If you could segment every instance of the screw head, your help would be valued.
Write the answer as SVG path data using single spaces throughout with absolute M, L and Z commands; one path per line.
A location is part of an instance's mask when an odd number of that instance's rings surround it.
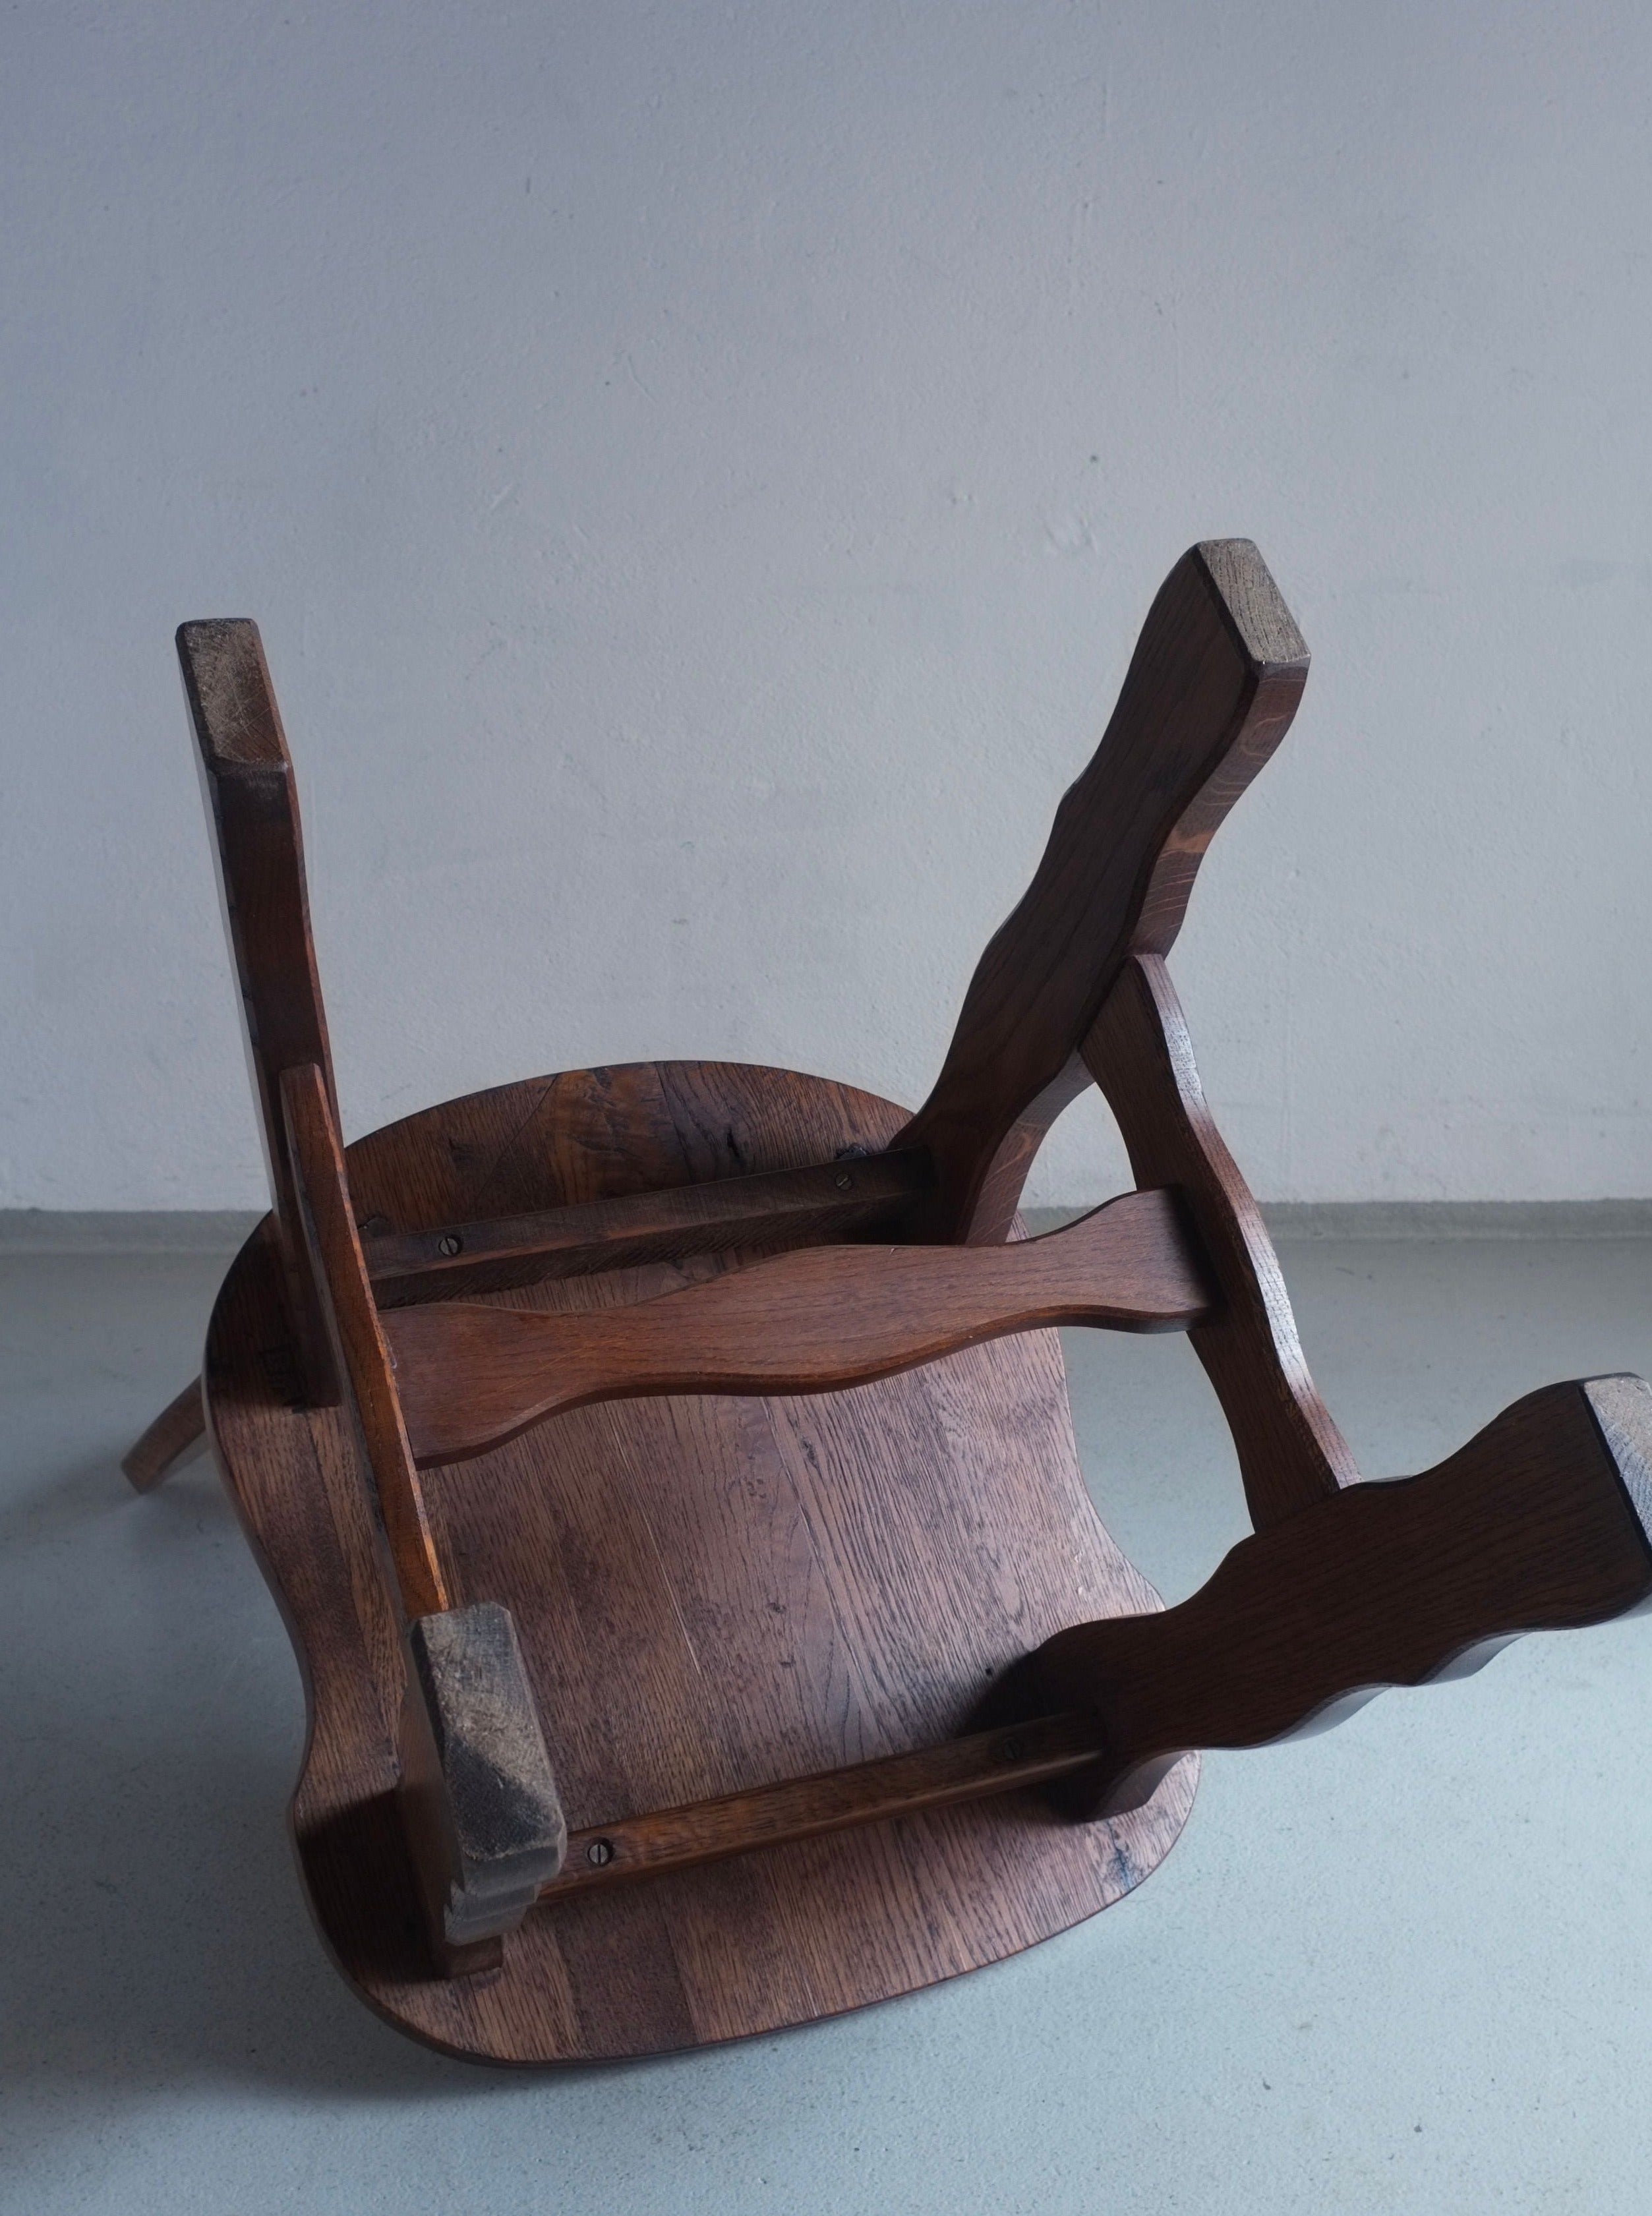
M 847 1172 L 836 1175 L 835 1182 L 838 1190 L 846 1191 L 852 1189 L 854 1179 Z
M 444 1257 L 451 1258 L 461 1253 L 463 1242 L 459 1234 L 449 1233 L 441 1236 L 438 1241 L 438 1253 Z
M 586 1850 L 588 1862 L 595 1867 L 602 1867 L 611 1862 L 614 1856 L 614 1846 L 609 1839 L 600 1838 L 590 1843 Z

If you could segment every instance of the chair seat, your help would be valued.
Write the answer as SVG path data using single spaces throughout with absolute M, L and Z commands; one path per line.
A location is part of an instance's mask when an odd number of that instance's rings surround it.
M 1160 1605 L 1101 1526 L 1080 1477 L 1057 1339 L 1045 1330 L 983 1345 L 884 1382 L 811 1398 L 627 1400 L 575 1411 L 425 1480 L 429 1511 L 461 1603 L 486 1597 L 512 1611 L 570 1829 L 934 1744 L 959 1730 L 989 1679 L 1065 1625 Z M 392 1603 L 375 1550 L 373 1489 L 343 1409 L 295 1407 L 268 1221 L 231 1270 L 209 1330 L 206 1399 L 222 1467 L 305 1662 L 311 1731 L 292 1809 L 304 1883 L 343 1972 L 370 2004 L 411 2034 L 458 2053 L 516 2063 L 583 2061 L 692 2047 L 802 2022 L 915 1989 L 1014 1953 L 1106 1907 L 1157 1866 L 1190 1812 L 1197 1757 L 1180 1761 L 1144 1808 L 1107 1822 L 1074 1825 L 1026 1793 L 944 1808 L 542 1905 L 506 1939 L 500 1972 L 435 1980 L 422 1961 L 416 1895 L 392 1797 L 402 1671 Z M 475 1094 L 387 1127 L 347 1150 L 355 1211 L 376 1230 L 399 1232 L 817 1162 L 887 1146 L 907 1112 L 869 1093 L 786 1071 L 718 1063 L 654 1063 L 561 1074 Z M 484 1296 L 502 1306 L 564 1308 L 644 1300 L 753 1259 L 749 1252 L 562 1278 Z

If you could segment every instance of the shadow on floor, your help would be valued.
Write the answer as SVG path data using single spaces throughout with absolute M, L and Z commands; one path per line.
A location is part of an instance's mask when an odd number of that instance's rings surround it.
M 334 1973 L 305 1907 L 286 1820 L 302 1731 L 297 1671 L 275 1667 L 269 1645 L 286 1637 L 250 1565 L 231 1510 L 206 1468 L 140 1501 L 127 1493 L 112 1453 L 16 1491 L 0 1520 L 0 1549 L 14 1641 L 3 1718 L 10 1789 L 0 1817 L 0 1855 L 9 1874 L 0 1901 L 0 2045 L 7 2084 L 97 2078 L 138 2091 L 194 2079 L 261 2080 L 287 2088 L 432 2099 L 507 2081 L 428 2053 L 378 2023 Z

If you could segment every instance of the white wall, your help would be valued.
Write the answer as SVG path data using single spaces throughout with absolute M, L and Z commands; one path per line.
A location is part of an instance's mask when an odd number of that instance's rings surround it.
M 260 1169 L 170 637 L 181 617 L 252 612 L 262 623 L 305 790 L 319 948 L 351 1131 L 459 1091 L 549 1068 L 659 1053 L 776 1060 L 921 1097 L 979 947 L 1028 877 L 1055 802 L 1098 735 L 1153 588 L 1193 538 L 1242 532 L 1262 545 L 1316 656 L 1297 729 L 1213 848 L 1174 963 L 1217 1110 L 1257 1190 L 1268 1197 L 1593 1197 L 1652 1192 L 1652 846 L 1645 729 L 1651 692 L 1652 15 L 1641 5 L 919 4 L 247 6 L 34 3 L 0 29 L 0 1206 L 207 1208 L 256 1202 Z M 1032 1197 L 1079 1200 L 1116 1177 L 1099 1114 L 1073 1111 Z

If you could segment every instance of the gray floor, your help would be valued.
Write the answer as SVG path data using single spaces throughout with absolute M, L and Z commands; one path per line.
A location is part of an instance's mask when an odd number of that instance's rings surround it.
M 1104 1917 L 1016 1961 L 922 1997 L 824 2027 L 700 2057 L 558 2078 L 504 2078 L 428 2056 L 376 2023 L 336 1981 L 307 1925 L 282 1828 L 301 1733 L 300 1684 L 285 1635 L 206 1464 L 139 1502 L 114 1469 L 123 1443 L 189 1373 L 218 1265 L 208 1258 L 0 1258 L 3 1614 L 0 2207 L 28 2212 L 1037 2212 L 1630 2211 L 1644 2206 L 1652 2134 L 1644 2058 L 1652 2038 L 1651 1626 L 1525 1641 L 1468 1684 L 1384 1696 L 1335 1733 L 1261 1753 L 1211 1758 L 1187 1835 L 1151 1883 Z M 1652 1365 L 1652 1246 L 1633 1240 L 1428 1243 L 1295 1246 L 1285 1255 L 1314 1369 L 1367 1469 L 1390 1474 L 1433 1461 L 1526 1388 L 1559 1376 Z M 1244 1528 L 1226 1439 L 1185 1345 L 1080 1335 L 1068 1345 L 1085 1465 L 1110 1526 L 1171 1598 L 1188 1591 Z

